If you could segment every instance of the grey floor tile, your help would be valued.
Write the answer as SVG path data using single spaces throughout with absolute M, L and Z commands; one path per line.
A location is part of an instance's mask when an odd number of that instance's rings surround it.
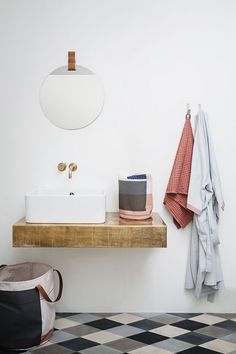
M 159 315 L 164 314 L 162 313 L 150 313 L 152 312 L 148 313 L 144 312 L 136 313 L 136 312 L 132 314 L 145 318 L 149 318 Z
M 64 341 L 76 338 L 77 336 L 74 335 L 66 332 L 65 331 L 57 330 L 58 331 L 54 331 L 54 333 L 51 339 L 50 338 L 50 342 L 55 343 L 53 344 L 59 343 L 63 341 Z
M 36 350 L 41 349 L 48 347 L 52 345 L 54 345 L 57 343 L 51 343 L 49 339 L 48 341 L 44 342 L 45 343 L 38 346 L 33 347 L 29 349 L 30 353 L 35 353 Z M 0 350 L 0 354 L 2 354 L 1 352 Z
M 213 315 L 227 319 L 229 319 L 236 318 L 236 313 L 208 313 L 209 315 Z
M 126 337 L 143 332 L 145 330 L 135 327 L 134 327 L 131 325 L 121 325 L 121 326 L 109 329 L 108 331 L 115 334 L 125 337 Z
M 33 350 L 30 351 L 34 354 L 69 354 L 75 351 L 64 347 L 57 344 L 55 344 L 53 345 L 47 346 Z
M 215 326 L 208 326 L 197 330 L 195 332 L 206 335 L 210 336 L 214 338 L 220 338 L 228 335 L 232 333 L 232 331 L 230 331 L 224 328 L 222 328 Z
M 170 324 L 184 320 L 183 319 L 183 317 L 177 316 L 170 314 L 160 314 L 162 315 L 158 315 L 150 318 L 150 320 L 151 320 L 166 324 Z
M 98 346 L 99 344 L 93 341 L 85 339 L 86 338 L 76 338 L 74 339 L 60 343 L 60 345 L 66 348 L 68 348 L 74 351 L 79 351 L 84 350 L 89 348 Z
M 231 320 L 227 320 L 216 324 L 217 327 L 219 327 L 227 329 L 233 332 L 236 331 L 236 322 Z
M 63 330 L 64 332 L 69 333 L 75 336 L 79 337 L 93 333 L 100 331 L 98 330 L 100 329 L 89 326 L 85 324 L 86 325 L 81 325 L 75 326 L 68 328 L 67 328 Z
M 100 316 L 96 316 L 91 314 L 85 313 L 81 313 L 76 315 L 74 315 L 67 318 L 73 321 L 78 321 L 78 322 L 83 324 L 84 323 L 91 322 L 97 320 L 101 318 Z
M 150 318 L 156 316 L 164 314 L 161 312 L 134 312 L 133 314 L 137 316 L 139 316 L 145 318 Z
M 172 315 L 185 318 L 188 319 L 192 317 L 194 317 L 202 314 L 204 313 L 169 313 Z
M 100 345 L 93 348 L 91 348 L 80 351 L 81 354 L 122 354 L 125 352 L 114 349 L 113 349 L 104 345 Z
M 119 314 L 122 314 L 120 313 L 115 312 L 113 313 L 90 313 L 91 315 L 98 316 L 100 318 L 105 318 Z
M 234 343 L 236 343 L 236 332 L 233 333 L 228 335 L 221 338 L 223 340 L 228 341 Z
M 169 339 L 153 344 L 153 346 L 169 351 L 173 353 L 177 353 L 184 350 L 194 347 L 194 345 L 186 342 L 181 341 L 174 339 Z
M 106 346 L 111 347 L 111 348 L 125 352 L 131 351 L 145 346 L 146 344 L 133 340 L 129 338 L 123 338 L 106 344 Z

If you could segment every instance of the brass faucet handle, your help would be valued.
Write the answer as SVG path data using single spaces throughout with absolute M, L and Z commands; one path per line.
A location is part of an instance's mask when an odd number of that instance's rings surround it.
M 61 171 L 61 172 L 66 170 L 67 164 L 63 162 L 62 162 L 57 165 L 59 166 L 57 166 L 59 171 Z

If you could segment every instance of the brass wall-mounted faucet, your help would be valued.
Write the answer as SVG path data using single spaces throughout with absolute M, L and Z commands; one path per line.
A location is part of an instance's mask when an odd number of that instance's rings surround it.
M 73 161 L 72 163 L 70 163 L 68 167 L 69 171 L 68 176 L 70 180 L 72 177 L 72 172 L 76 171 L 77 169 L 77 163 L 76 165 Z M 62 172 L 66 170 L 67 166 L 67 164 L 63 162 L 62 162 L 60 163 L 59 163 L 57 167 L 60 172 Z
M 77 169 L 77 165 L 76 164 L 72 162 L 72 163 L 69 164 L 69 173 L 68 176 L 70 180 L 72 177 L 72 172 L 76 171 Z

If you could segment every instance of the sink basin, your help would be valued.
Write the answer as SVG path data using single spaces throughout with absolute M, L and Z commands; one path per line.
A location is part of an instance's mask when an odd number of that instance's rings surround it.
M 51 190 L 41 189 L 25 194 L 25 204 L 26 222 L 29 223 L 105 223 L 106 193 L 102 190 Z

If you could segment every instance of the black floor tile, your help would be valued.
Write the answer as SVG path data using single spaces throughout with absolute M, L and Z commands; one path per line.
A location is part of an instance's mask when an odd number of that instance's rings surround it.
M 221 354 L 218 352 L 214 351 L 204 348 L 200 347 L 196 346 L 198 347 L 194 347 L 177 353 L 180 354 L 186 354 L 184 353 L 189 354 Z
M 80 314 L 81 313 L 68 313 L 62 312 L 58 312 L 57 311 L 56 316 L 60 318 L 62 317 L 65 318 L 63 317 L 68 317 Z
M 171 324 L 176 327 L 181 328 L 192 331 L 202 328 L 207 326 L 207 324 L 202 323 L 186 319 L 182 321 Z
M 71 340 L 58 343 L 59 345 L 67 348 L 73 350 L 77 351 L 86 349 L 92 347 L 96 346 L 99 344 L 92 341 L 82 338 L 76 338 Z
M 86 323 L 87 326 L 91 326 L 102 330 L 105 330 L 116 327 L 121 326 L 122 324 L 115 321 L 114 321 L 107 319 L 103 318 L 105 319 L 101 319 Z
M 162 341 L 168 339 L 168 337 L 167 337 L 150 332 L 142 332 L 142 333 L 130 336 L 129 338 L 139 342 L 144 343 L 148 345 Z
M 213 340 L 215 340 L 215 338 L 205 335 L 195 332 L 191 332 L 175 337 L 175 339 L 184 341 L 195 345 L 199 345 L 207 342 Z
M 141 320 L 131 323 L 132 326 L 135 327 L 148 331 L 149 330 L 160 327 L 165 325 L 165 324 L 154 321 L 147 319 L 143 319 L 145 320 Z
M 0 349 L 0 354 L 19 354 L 24 353 L 28 350 L 17 351 L 19 350 L 8 350 Z

